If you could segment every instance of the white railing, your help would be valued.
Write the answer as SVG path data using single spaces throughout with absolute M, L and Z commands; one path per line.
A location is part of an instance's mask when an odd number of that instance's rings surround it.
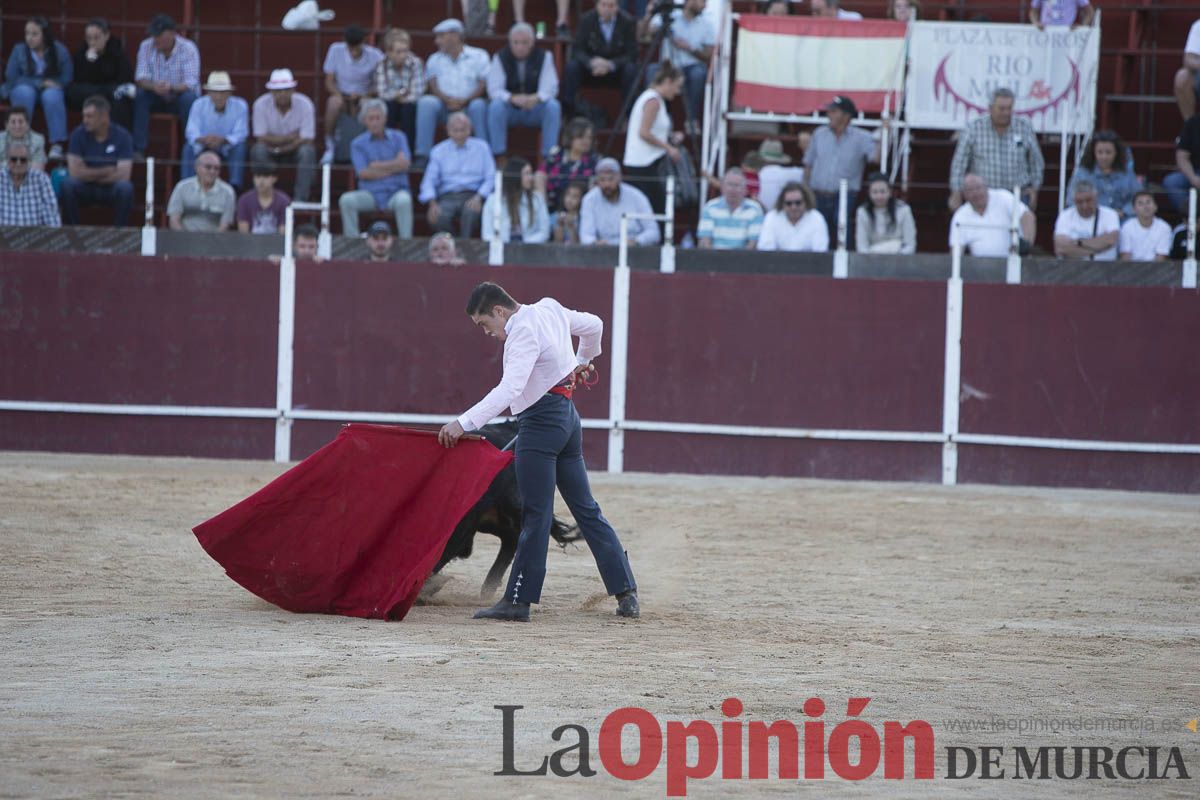
M 501 170 L 496 170 L 493 192 L 492 236 L 489 245 L 489 265 L 498 266 L 504 264 L 504 246 L 501 231 L 501 206 L 503 195 L 503 176 Z M 488 220 L 482 220 L 481 227 L 488 224 Z
M 1006 284 L 1017 284 L 1021 283 L 1022 263 L 1020 252 L 1021 229 L 1020 224 L 1022 202 L 1020 200 L 1019 187 L 1014 187 L 1013 194 L 1012 214 L 1009 223 L 1005 225 L 977 222 L 955 222 L 952 238 L 953 244 L 951 251 L 952 260 L 951 269 L 952 276 L 961 276 L 961 263 L 964 249 L 961 243 L 961 237 L 956 233 L 960 229 L 965 228 L 999 230 L 1006 230 L 1011 234 L 1006 264 Z
M 141 236 L 141 255 L 146 256 L 152 256 L 156 254 L 156 236 L 157 230 L 154 224 L 154 183 L 155 161 L 154 157 L 147 157 L 146 162 L 146 179 L 144 223 Z
M 1197 191 L 1194 187 L 1189 190 L 1189 206 L 1187 222 L 1187 232 L 1186 236 L 1187 248 L 1186 257 L 1182 266 L 1182 287 L 1187 288 L 1197 288 L 1197 261 L 1195 253 L 1197 220 Z
M 836 229 L 837 239 L 833 263 L 833 278 L 843 279 L 848 277 L 848 250 L 847 246 L 848 220 L 848 180 L 843 178 L 839 183 L 838 213 Z
M 675 249 L 673 243 L 674 226 L 675 180 L 674 176 L 667 176 L 666 181 L 666 206 L 664 214 L 642 214 L 627 212 L 622 213 L 619 230 L 618 267 L 628 267 L 628 219 L 649 220 L 664 223 L 663 243 L 660 247 L 660 272 L 672 274 L 675 270 Z

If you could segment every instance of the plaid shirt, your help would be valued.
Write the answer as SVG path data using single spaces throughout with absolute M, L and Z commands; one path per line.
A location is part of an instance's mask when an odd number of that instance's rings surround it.
M 958 192 L 967 173 L 977 174 L 984 179 L 989 187 L 1011 190 L 1013 186 L 1028 187 L 1042 185 L 1044 169 L 1044 160 L 1031 122 L 1026 118 L 1014 116 L 1008 129 L 1002 135 L 996 132 L 989 116 L 985 114 L 968 125 L 960 137 L 951 163 L 950 188 Z
M 154 38 L 147 38 L 141 42 L 137 54 L 135 79 L 139 81 L 168 81 L 172 86 L 182 84 L 186 85 L 194 92 L 199 93 L 200 81 L 200 55 L 196 45 L 182 36 L 176 35 L 175 45 L 169 57 L 165 56 L 154 47 Z
M 376 95 L 383 100 L 403 103 L 414 102 L 425 93 L 425 79 L 423 60 L 409 52 L 402 68 L 397 70 L 390 58 L 386 58 L 376 67 L 374 82 Z
M 58 206 L 50 178 L 45 172 L 38 170 L 30 170 L 20 188 L 15 187 L 10 172 L 6 170 L 0 170 L 0 225 L 61 227 L 61 220 Z

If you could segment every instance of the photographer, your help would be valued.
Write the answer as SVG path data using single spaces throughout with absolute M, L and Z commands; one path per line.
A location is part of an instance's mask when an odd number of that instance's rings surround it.
M 707 0 L 685 0 L 681 8 L 674 7 L 669 0 L 648 7 L 645 15 L 638 25 L 639 38 L 644 39 L 661 31 L 661 60 L 669 61 L 683 73 L 685 80 L 684 100 L 686 116 L 685 130 L 690 135 L 698 135 L 700 130 L 699 120 L 703 109 L 703 96 L 708 66 L 716 41 L 716 31 L 710 19 L 704 15 Z M 652 85 L 659 65 L 653 64 L 647 70 L 647 85 Z

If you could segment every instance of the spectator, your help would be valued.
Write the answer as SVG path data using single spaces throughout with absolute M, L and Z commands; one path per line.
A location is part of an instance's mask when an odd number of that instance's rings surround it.
M 962 192 L 965 201 L 956 211 L 951 219 L 950 246 L 960 243 L 966 251 L 975 256 L 986 257 L 1005 257 L 1009 254 L 1011 239 L 1010 228 L 1014 202 L 1019 204 L 1019 225 L 1022 238 L 1029 242 L 1034 241 L 1036 222 L 1032 211 L 1005 189 L 989 189 L 987 183 L 981 176 L 969 174 L 963 179 Z
M 15 106 L 9 110 L 6 118 L 5 129 L 0 135 L 0 151 L 10 143 L 22 143 L 27 147 L 30 168 L 37 171 L 44 171 L 46 162 L 45 138 L 39 133 L 30 130 L 29 119 L 29 113 L 23 106 Z
M 570 0 L 555 0 L 557 14 L 555 28 L 556 35 L 561 38 L 567 38 L 570 34 L 568 24 L 568 12 Z M 513 0 L 514 19 L 517 24 L 525 22 L 524 10 L 527 0 Z
M 914 22 L 918 20 L 920 11 L 919 0 L 889 0 L 886 14 L 887 18 L 906 23 L 910 22 Z
M 685 132 L 696 137 L 700 132 L 700 116 L 703 111 L 703 100 L 708 64 L 716 43 L 716 30 L 710 18 L 704 14 L 706 0 L 684 0 L 683 7 L 673 10 L 670 17 L 669 34 L 663 38 L 660 58 L 673 64 L 684 75 Z M 662 28 L 663 16 L 655 12 L 657 4 L 648 6 L 639 28 L 655 32 Z M 648 85 L 653 85 L 657 64 L 647 68 Z
M 850 124 L 858 109 L 850 98 L 836 95 L 825 107 L 829 123 L 814 130 L 803 161 L 805 167 L 804 184 L 813 189 L 817 208 L 829 228 L 829 240 L 836 245 L 840 180 L 848 180 L 848 204 L 858 194 L 867 163 L 878 163 L 880 159 L 880 143 L 864 130 Z M 847 245 L 855 240 L 853 214 L 847 208 Z
M 188 178 L 195 174 L 194 163 L 196 156 L 207 150 L 216 151 L 228 165 L 231 186 L 239 190 L 243 184 L 243 171 L 246 155 L 249 126 L 249 106 L 244 99 L 232 96 L 234 87 L 227 72 L 215 71 L 210 73 L 204 89 L 207 93 L 195 101 L 191 107 L 185 132 L 185 144 L 181 166 L 181 177 Z
M 1048 26 L 1060 26 L 1073 27 L 1077 25 L 1090 26 L 1094 15 L 1094 9 L 1087 0 L 1032 0 L 1031 6 L 1029 10 L 1029 21 L 1041 30 Z
M 135 97 L 133 139 L 135 152 L 143 157 L 148 145 L 150 116 L 152 112 L 167 112 L 176 114 L 183 126 L 187 122 L 191 106 L 199 94 L 200 76 L 200 57 L 198 49 L 194 43 L 177 34 L 175 21 L 165 13 L 153 17 L 148 29 L 149 37 L 141 42 L 137 54 L 135 75 L 138 89 Z
M 220 179 L 221 159 L 215 151 L 205 151 L 195 158 L 196 175 L 182 180 L 176 184 L 168 200 L 167 213 L 171 229 L 195 232 L 227 232 L 233 224 L 237 203 L 235 192 L 229 184 Z
M 671 121 L 667 106 L 669 102 L 679 95 L 683 84 L 683 76 L 671 62 L 662 62 L 650 87 L 643 92 L 634 103 L 630 113 L 624 153 L 623 164 L 632 184 L 637 185 L 650 201 L 655 213 L 664 213 L 665 195 L 664 171 L 666 167 L 665 158 L 678 162 L 682 157 L 677 145 L 683 136 L 671 134 Z
M 463 258 L 458 255 L 454 238 L 449 232 L 438 232 L 429 241 L 429 256 L 431 263 L 439 265 L 460 265 L 465 263 Z
M 24 40 L 13 48 L 7 63 L 3 95 L 9 98 L 13 106 L 23 107 L 31 120 L 36 105 L 40 102 L 46 119 L 48 138 L 51 144 L 46 158 L 57 161 L 63 159 L 63 145 L 67 137 L 64 91 L 73 80 L 73 64 L 70 53 L 63 44 L 54 40 L 49 22 L 45 17 L 35 16 L 25 23 Z
M 1180 112 L 1185 121 L 1191 118 L 1196 112 L 1197 100 L 1200 96 L 1200 19 L 1191 26 L 1184 48 L 1182 68 L 1176 72 L 1174 80 L 1174 90 Z
M 491 150 L 485 141 L 471 136 L 471 120 L 464 112 L 451 113 L 446 127 L 449 138 L 441 142 L 431 150 L 428 165 L 421 183 L 419 199 L 427 205 L 427 221 L 437 231 L 451 231 L 454 221 L 458 219 L 460 234 L 464 239 L 473 237 L 478 227 L 484 199 L 491 193 L 494 187 L 495 166 Z
M 1188 209 L 1188 193 L 1191 188 L 1200 189 L 1200 176 L 1197 175 L 1196 168 L 1200 163 L 1200 114 L 1195 114 L 1186 121 L 1180 134 L 1176 139 L 1175 159 L 1178 171 L 1170 173 L 1164 177 L 1163 186 L 1174 209 L 1181 214 L 1186 214 Z
M 1021 198 L 1032 210 L 1036 210 L 1037 194 L 1043 180 L 1044 160 L 1031 122 L 1025 117 L 1013 118 L 1015 96 L 1009 88 L 999 88 L 992 93 L 988 115 L 972 121 L 959 138 L 951 164 L 949 208 L 956 211 L 963 203 L 963 181 L 967 173 L 979 175 L 990 186 L 1001 187 L 1007 190 L 1020 186 Z
M 1156 216 L 1157 206 L 1152 194 L 1145 190 L 1140 190 L 1135 195 L 1133 203 L 1135 215 L 1124 222 L 1120 230 L 1118 251 L 1121 261 L 1161 261 L 1166 260 L 1172 248 L 1173 235 L 1170 226 L 1163 220 Z
M 1118 135 L 1111 131 L 1099 131 L 1094 134 L 1086 146 L 1079 165 L 1072 177 L 1068 193 L 1073 196 L 1073 188 L 1077 181 L 1088 181 L 1097 188 L 1101 205 L 1116 209 L 1123 219 L 1133 213 L 1133 196 L 1142 187 L 1128 160 L 1128 150 Z
M 1117 244 L 1119 240 L 1121 225 L 1119 216 L 1116 210 L 1099 205 L 1097 189 L 1091 182 L 1082 180 L 1075 182 L 1072 193 L 1074 205 L 1061 211 L 1055 223 L 1054 236 L 1055 253 L 1060 258 L 1074 258 L 1094 260 L 1116 260 L 1118 256 Z
M 764 251 L 824 252 L 829 250 L 830 239 L 827 224 L 822 214 L 817 208 L 812 190 L 802 183 L 794 182 L 786 185 L 779 193 L 774 209 L 766 215 L 757 244 L 757 249 Z
M 792 14 L 792 7 L 791 0 L 769 0 L 761 4 L 761 11 L 759 12 L 769 16 L 788 16 Z
M 546 203 L 542 196 L 534 191 L 533 171 L 529 163 L 522 158 L 514 157 L 507 161 L 503 170 L 502 191 L 499 197 L 494 191 L 487 199 L 483 207 L 482 239 L 492 241 L 498 224 L 501 242 L 544 243 L 550 239 L 550 222 Z
M 604 158 L 597 164 L 595 186 L 583 197 L 580 213 L 580 243 L 584 245 L 618 245 L 620 237 L 620 222 L 622 214 L 629 213 L 648 215 L 652 213 L 650 203 L 645 194 L 635 187 L 621 181 L 621 166 L 614 158 Z M 628 236 L 635 244 L 648 246 L 658 244 L 661 236 L 657 223 L 653 219 L 629 218 L 627 225 Z
M 85 100 L 82 109 L 82 124 L 72 132 L 69 140 L 67 160 L 68 176 L 61 185 L 61 196 L 65 223 L 76 226 L 80 222 L 79 210 L 81 206 L 103 205 L 114 209 L 114 224 L 121 227 L 127 224 L 133 196 L 133 186 L 130 180 L 133 154 L 133 141 L 128 131 L 110 121 L 110 102 L 102 95 L 95 95 Z
M 562 191 L 571 183 L 582 180 L 586 181 L 594 175 L 597 157 L 594 151 L 594 128 L 590 121 L 582 117 L 576 117 L 569 122 L 563 132 L 561 145 L 552 148 L 535 178 L 539 191 L 545 194 L 548 207 L 558 208 Z
M 100 16 L 87 21 L 84 31 L 84 42 L 76 53 L 73 61 L 74 79 L 67 89 L 67 108 L 80 112 L 83 103 L 90 95 L 99 94 L 110 99 L 112 120 L 126 129 L 132 128 L 133 100 L 136 93 L 134 82 L 134 71 L 126 53 L 121 39 L 111 36 L 108 21 Z
M 293 231 L 293 243 L 292 252 L 294 260 L 311 260 L 319 263 L 324 260 L 318 254 L 319 233 L 312 224 L 303 224 L 295 227 Z
M 741 169 L 737 167 L 730 167 L 721 180 L 721 195 L 704 204 L 701 212 L 697 235 L 700 249 L 722 249 L 726 250 L 755 249 L 763 222 L 763 211 L 758 202 L 748 198 L 746 180 Z
M 395 239 L 390 226 L 386 221 L 378 220 L 369 225 L 367 236 L 368 260 L 372 262 L 390 262 Z
M 561 96 L 567 116 L 574 116 L 580 104 L 577 96 L 582 85 L 616 85 L 620 87 L 622 109 L 630 101 L 638 75 L 638 49 L 634 19 L 618 9 L 617 0 L 596 0 L 595 8 L 582 16 L 565 70 Z
M 501 156 L 507 152 L 507 128 L 515 126 L 541 128 L 541 154 L 544 158 L 557 143 L 561 122 L 561 107 L 557 98 L 558 80 L 553 57 L 549 52 L 535 45 L 534 28 L 523 22 L 514 25 L 508 35 L 508 45 L 500 50 L 492 59 L 486 78 L 489 100 L 488 111 L 488 134 L 494 155 Z
M 402 29 L 390 29 L 384 38 L 386 58 L 378 64 L 375 74 L 375 94 L 387 103 L 388 115 L 388 127 L 401 129 L 410 143 L 416 141 L 416 112 L 418 99 L 425 93 L 425 78 L 423 61 L 411 51 L 411 38 L 408 32 Z
M 276 169 L 269 161 L 252 165 L 253 189 L 244 193 L 238 200 L 236 211 L 236 219 L 239 232 L 258 234 L 281 234 L 285 232 L 286 210 L 292 201 L 287 194 L 275 188 L 277 179 Z
M 457 19 L 446 19 L 433 28 L 439 50 L 428 57 L 426 69 L 427 94 L 419 98 L 417 106 L 417 135 L 416 150 L 419 166 L 424 167 L 423 161 L 430 155 L 436 129 L 450 114 L 465 111 L 475 133 L 482 141 L 487 139 L 487 104 L 484 98 L 489 59 L 485 50 L 464 44 L 464 26 Z
M 852 11 L 845 10 L 840 8 L 840 0 L 811 0 L 811 15 L 815 17 L 820 17 L 844 20 L 860 21 L 864 18 L 861 13 Z
M 411 163 L 411 151 L 405 133 L 386 127 L 387 111 L 384 101 L 371 97 L 361 104 L 360 120 L 368 130 L 354 139 L 351 144 L 351 157 L 358 180 L 358 190 L 343 192 L 338 202 L 342 218 L 344 236 L 359 236 L 359 212 L 364 211 L 390 209 L 394 217 L 401 239 L 411 239 L 413 221 L 412 200 L 407 172 Z
M 350 25 L 344 31 L 344 41 L 332 43 L 327 52 L 323 67 L 327 97 L 324 121 L 326 151 L 321 160 L 322 164 L 333 162 L 335 153 L 335 137 L 339 117 L 344 113 L 353 117 L 358 115 L 360 101 L 370 95 L 376 68 L 385 57 L 379 49 L 364 43 L 365 31 L 357 25 Z
M 61 222 L 57 201 L 50 178 L 43 170 L 31 170 L 30 148 L 23 142 L 11 140 L 4 148 L 6 169 L 0 169 L 0 226 L 34 226 L 61 227 Z
M 297 168 L 293 196 L 299 202 L 309 201 L 316 159 L 314 143 L 315 135 L 315 107 L 310 98 L 294 91 L 297 84 L 290 69 L 274 69 L 266 86 L 268 92 L 255 99 L 253 107 L 253 131 L 256 141 L 251 151 L 251 160 L 257 164 L 293 163 Z
M 777 139 L 767 139 L 762 142 L 756 152 L 764 163 L 758 172 L 759 187 L 757 198 L 764 208 L 774 208 L 782 188 L 792 182 L 803 182 L 805 171 L 802 167 L 789 166 L 793 159 L 784 152 L 783 143 Z
M 893 189 L 886 176 L 881 173 L 874 173 L 867 178 L 868 200 L 859 206 L 856 213 L 856 251 L 861 252 L 900 254 L 912 254 L 916 252 L 916 231 L 914 218 L 910 206 L 895 197 Z
M 568 185 L 566 189 L 561 193 L 561 205 L 556 213 L 551 216 L 552 234 L 552 241 L 557 244 L 563 244 L 576 245 L 580 244 L 580 210 L 582 199 L 589 187 L 585 181 L 575 181 Z

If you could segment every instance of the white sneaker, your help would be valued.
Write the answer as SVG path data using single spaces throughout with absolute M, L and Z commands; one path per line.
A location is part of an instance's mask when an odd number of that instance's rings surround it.
M 52 161 L 63 160 L 63 149 L 60 143 L 54 143 L 51 147 L 47 154 L 47 160 Z
M 321 165 L 332 164 L 334 159 L 334 149 L 328 146 L 319 162 Z

